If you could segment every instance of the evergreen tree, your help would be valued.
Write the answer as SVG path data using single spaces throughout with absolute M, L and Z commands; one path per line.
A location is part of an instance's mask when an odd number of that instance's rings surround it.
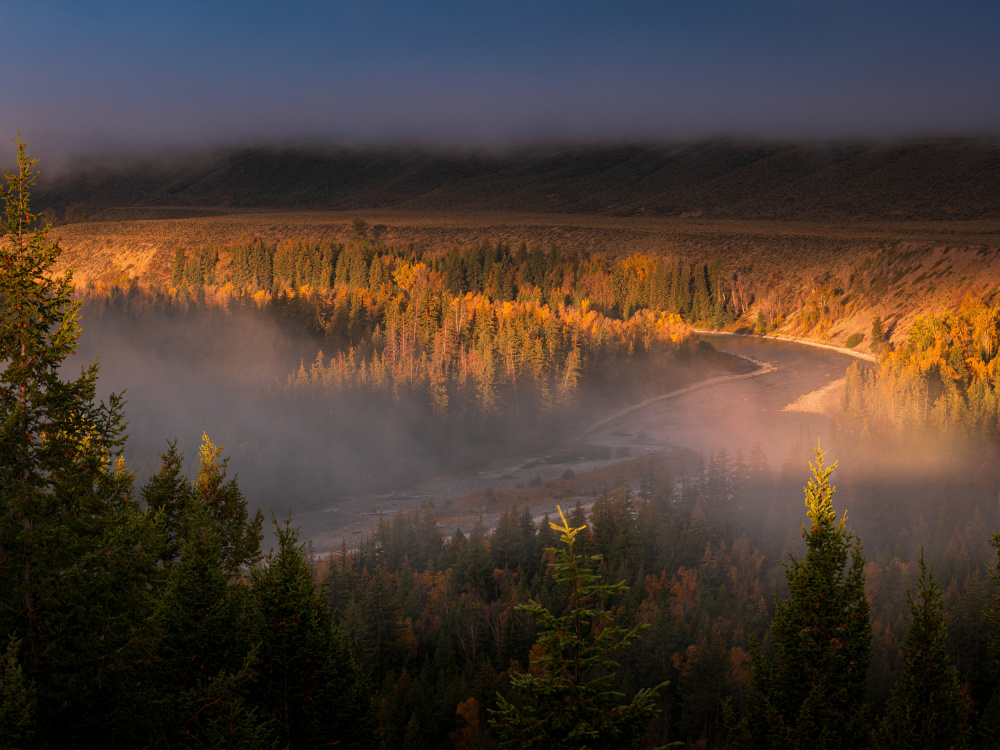
M 597 498 L 591 510 L 590 518 L 594 548 L 600 555 L 611 576 L 629 576 L 631 564 L 637 561 L 639 546 L 638 532 L 636 526 L 634 500 L 626 487 L 619 487 L 609 496 L 606 492 Z
M 523 508 L 519 519 L 521 532 L 523 541 L 522 564 L 521 562 L 522 570 L 526 575 L 532 575 L 537 568 L 536 561 L 537 554 L 536 551 L 537 547 L 536 528 L 532 515 L 530 506 L 526 504 Z
M 74 351 L 79 333 L 78 304 L 71 300 L 72 278 L 51 273 L 61 248 L 47 237 L 47 227 L 38 227 L 30 210 L 30 190 L 36 176 L 22 141 L 17 138 L 17 170 L 6 173 L 1 193 L 6 208 L 0 220 L 0 379 L 0 633 L 17 638 L 25 649 L 20 663 L 26 680 L 37 687 L 37 741 L 63 747 L 90 745 L 99 735 L 107 744 L 130 693 L 124 667 L 142 656 L 143 642 L 136 631 L 144 620 L 160 544 L 157 518 L 142 512 L 132 493 L 132 476 L 118 460 L 124 440 L 122 401 L 113 395 L 107 405 L 95 401 L 97 364 L 84 369 L 77 379 L 62 380 L 59 368 Z
M 988 704 L 983 710 L 982 719 L 983 729 L 994 737 L 1000 734 L 1000 679 L 1000 644 L 1000 531 L 990 537 L 989 543 L 993 548 L 996 554 L 993 564 L 989 571 L 993 586 L 992 601 L 985 609 L 985 618 L 991 630 L 987 643 L 989 656 L 990 667 L 994 681 L 993 695 Z M 994 741 L 994 745 L 1000 744 Z
M 683 316 L 690 319 L 692 315 L 692 300 L 690 288 L 691 284 L 691 268 L 687 264 L 680 263 L 675 277 L 677 306 L 677 311 Z
M 639 690 L 629 703 L 623 694 L 608 685 L 619 664 L 612 658 L 639 637 L 643 625 L 629 629 L 612 624 L 612 615 L 607 609 L 607 598 L 627 592 L 625 583 L 606 584 L 590 568 L 600 557 L 585 558 L 574 550 L 576 537 L 583 527 L 572 527 L 559 508 L 562 525 L 551 524 L 560 534 L 564 547 L 556 551 L 552 568 L 555 580 L 566 589 L 566 610 L 555 615 L 536 601 L 517 607 L 539 623 L 539 634 L 530 671 L 512 675 L 513 701 L 498 693 L 498 706 L 490 723 L 498 735 L 501 747 L 553 749 L 586 748 L 593 750 L 637 747 L 647 727 L 657 715 L 658 688 Z
M 713 309 L 707 276 L 707 267 L 700 264 L 694 267 L 692 280 L 693 288 L 691 319 L 696 322 L 707 322 L 711 317 Z
M 170 566 L 169 578 L 157 602 L 151 624 L 157 640 L 157 658 L 141 673 L 147 708 L 145 722 L 134 731 L 136 744 L 158 747 L 271 747 L 278 735 L 268 718 L 249 707 L 246 698 L 251 685 L 257 650 L 245 634 L 252 630 L 253 614 L 243 582 L 232 582 L 224 565 L 223 544 L 208 508 L 194 503 L 186 509 L 183 525 L 185 532 L 179 559 Z
M 949 662 L 946 650 L 947 631 L 944 617 L 941 588 L 936 582 L 932 570 L 928 571 L 922 553 L 919 561 L 918 590 L 916 600 L 909 591 L 907 597 L 912 617 L 903 644 L 903 671 L 892 691 L 876 736 L 876 747 L 901 750 L 930 748 L 957 749 L 967 747 L 970 730 L 970 703 L 962 693 L 956 668 Z
M 161 562 L 168 564 L 179 557 L 182 540 L 181 524 L 190 499 L 190 484 L 182 474 L 183 454 L 177 451 L 175 442 L 168 444 L 168 452 L 160 455 L 162 464 L 160 470 L 149 478 L 140 491 L 142 500 L 151 510 L 161 513 L 164 530 L 164 548 L 160 555 Z
M 161 455 L 161 467 L 142 488 L 141 495 L 148 508 L 161 514 L 165 538 L 160 560 L 168 564 L 178 557 L 181 546 L 190 530 L 185 527 L 189 521 L 199 517 L 190 513 L 193 506 L 203 506 L 216 530 L 223 569 L 232 577 L 259 561 L 262 533 L 263 513 L 259 508 L 250 519 L 246 499 L 239 487 L 237 478 L 227 479 L 227 459 L 221 458 L 222 448 L 216 444 L 205 434 L 199 452 L 200 461 L 198 477 L 193 484 L 182 473 L 184 455 L 176 450 L 176 443 L 169 443 L 167 452 Z
M 222 447 L 217 445 L 205 434 L 199 451 L 200 465 L 198 476 L 191 488 L 192 502 L 203 504 L 209 511 L 218 530 L 224 570 L 231 576 L 237 575 L 241 567 L 254 565 L 259 559 L 262 535 L 263 513 L 259 508 L 253 518 L 249 519 L 247 503 L 235 476 L 227 481 L 227 468 L 228 458 L 221 458 Z
M 809 525 L 802 527 L 808 550 L 801 561 L 791 557 L 785 571 L 790 591 L 789 598 L 778 602 L 770 631 L 773 659 L 767 660 L 754 643 L 752 647 L 752 682 L 747 715 L 732 744 L 737 747 L 834 749 L 865 747 L 869 738 L 869 709 L 866 698 L 872 636 L 869 607 L 864 591 L 864 557 L 859 539 L 846 530 L 846 515 L 838 522 L 831 503 L 835 489 L 828 480 L 835 466 L 823 466 L 824 453 L 817 448 L 815 464 L 804 494 Z
M 367 696 L 359 684 L 351 659 L 338 631 L 334 630 L 331 612 L 322 591 L 317 589 L 305 551 L 298 544 L 298 532 L 286 522 L 283 527 L 275 521 L 278 549 L 267 556 L 264 565 L 252 570 L 252 590 L 257 610 L 258 674 L 254 696 L 259 709 L 274 716 L 282 740 L 290 749 L 327 747 L 368 748 L 374 744 L 374 730 Z
M 0 750 L 15 750 L 29 747 L 34 735 L 34 718 L 37 697 L 34 685 L 26 680 L 18 660 L 19 642 L 11 637 L 5 652 L 0 659 Z
M 390 584 L 390 575 L 380 568 L 367 575 L 360 581 L 356 595 L 345 610 L 342 623 L 344 634 L 350 645 L 350 651 L 367 678 L 375 679 L 398 669 L 402 662 L 402 645 L 399 641 L 399 605 Z
M 490 549 L 495 565 L 504 569 L 515 568 L 522 563 L 525 554 L 524 539 L 515 507 L 509 507 L 502 512 L 490 537 Z
M 550 522 L 547 511 L 543 516 L 537 535 L 535 542 L 536 556 L 536 561 L 540 566 L 541 562 L 540 559 L 548 549 L 553 548 L 558 540 L 554 530 L 557 526 Z
M 184 248 L 178 246 L 175 250 L 172 273 L 172 284 L 176 287 L 181 286 L 184 282 L 184 278 L 187 259 L 186 258 L 186 252 Z
M 456 557 L 454 565 L 454 572 L 456 584 L 461 587 L 477 592 L 483 599 L 493 582 L 493 571 L 496 567 L 486 537 L 486 530 L 481 518 L 473 527 L 461 551 Z
M 877 355 L 882 349 L 886 339 L 882 318 L 877 316 L 873 321 L 870 334 L 870 350 Z

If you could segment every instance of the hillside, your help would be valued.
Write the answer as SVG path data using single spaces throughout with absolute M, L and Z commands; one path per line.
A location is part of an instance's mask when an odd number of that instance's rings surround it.
M 742 323 L 752 325 L 760 312 L 783 332 L 842 343 L 852 333 L 867 331 L 876 315 L 883 318 L 893 339 L 904 335 L 915 314 L 955 308 L 970 291 L 992 301 L 1000 289 L 1000 141 L 940 140 L 886 143 L 790 144 L 715 141 L 685 144 L 552 147 L 503 152 L 443 151 L 398 147 L 360 149 L 307 147 L 243 149 L 74 172 L 41 184 L 35 208 L 47 210 L 67 251 L 62 266 L 75 266 L 79 285 L 134 279 L 145 284 L 168 286 L 175 248 L 211 244 L 223 247 L 251 239 L 345 240 L 355 217 L 367 220 L 375 240 L 419 252 L 439 252 L 452 245 L 520 243 L 620 258 L 636 253 L 702 262 L 717 257 L 731 279 L 753 297 Z
M 778 331 L 841 343 L 852 333 L 868 331 L 875 315 L 883 318 L 893 339 L 905 335 L 914 316 L 936 310 L 955 309 L 970 291 L 992 301 L 1000 294 L 1000 220 L 957 222 L 796 222 L 495 213 L 364 211 L 354 212 L 213 210 L 149 208 L 141 209 L 108 209 L 87 222 L 56 227 L 55 231 L 66 250 L 59 267 L 75 267 L 78 285 L 135 279 L 144 284 L 168 287 L 175 249 L 210 244 L 222 246 L 252 238 L 273 242 L 282 239 L 347 239 L 353 218 L 367 219 L 378 239 L 388 244 L 433 252 L 452 246 L 502 242 L 573 250 L 618 259 L 635 253 L 677 257 L 693 263 L 718 258 L 734 283 L 742 283 L 754 300 L 743 321 L 750 325 L 760 311 L 770 319 L 783 318 Z
M 681 144 L 644 144 L 534 148 L 511 151 L 442 151 L 404 147 L 355 148 L 301 147 L 243 149 L 78 169 L 38 186 L 37 207 L 50 207 L 60 219 L 72 205 L 78 217 L 108 208 L 145 206 L 312 209 L 347 211 L 386 209 L 417 211 L 471 211 L 811 221 L 938 220 L 1000 218 L 1000 140 L 948 140 L 882 143 L 744 143 L 719 140 Z

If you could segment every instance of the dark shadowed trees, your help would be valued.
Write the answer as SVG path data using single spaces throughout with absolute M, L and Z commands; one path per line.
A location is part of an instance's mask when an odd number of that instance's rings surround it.
M 4 653 L 0 659 L 0 739 L 0 746 L 7 748 L 28 747 L 35 734 L 35 713 L 37 701 L 37 693 L 33 684 L 26 679 L 18 660 L 19 644 L 16 639 L 11 638 Z
M 915 750 L 919 748 L 964 749 L 969 744 L 971 707 L 968 698 L 962 692 L 956 668 L 949 661 L 946 650 L 947 630 L 945 623 L 941 589 L 934 579 L 933 570 L 928 570 L 921 553 L 916 598 L 909 591 L 907 597 L 912 618 L 903 643 L 903 671 L 893 688 L 877 732 L 875 746 L 880 749 Z
M 124 439 L 122 401 L 113 395 L 106 405 L 95 400 L 97 364 L 84 368 L 77 379 L 61 379 L 60 368 L 74 351 L 79 333 L 76 303 L 71 300 L 72 278 L 51 273 L 61 250 L 36 223 L 29 204 L 29 191 L 35 179 L 34 164 L 18 137 L 16 171 L 5 173 L 4 212 L 0 220 L 0 361 L 5 365 L 0 377 L 0 633 L 18 639 L 24 680 L 37 688 L 36 741 L 66 747 L 89 745 L 98 737 L 113 737 L 117 719 L 129 700 L 124 668 L 142 655 L 142 640 L 136 634 L 150 607 L 148 591 L 160 545 L 158 518 L 142 511 L 132 492 L 132 476 L 118 459 Z
M 281 739 L 289 748 L 368 748 L 374 745 L 374 730 L 368 696 L 362 686 L 340 633 L 333 626 L 331 611 L 323 593 L 319 590 L 304 550 L 298 543 L 298 532 L 287 523 L 281 525 L 274 521 L 278 548 L 266 557 L 264 564 L 252 571 L 252 591 L 256 608 L 257 672 L 254 698 L 261 711 L 273 717 Z
M 205 434 L 199 452 L 199 469 L 196 481 L 190 482 L 183 473 L 183 454 L 177 451 L 175 442 L 169 443 L 167 453 L 160 454 L 161 467 L 140 490 L 142 498 L 149 508 L 160 513 L 166 537 L 160 559 L 168 565 L 178 557 L 181 545 L 189 530 L 186 525 L 194 518 L 189 512 L 195 505 L 203 509 L 217 536 L 220 563 L 228 576 L 233 578 L 259 561 L 262 535 L 263 514 L 260 508 L 250 517 L 246 499 L 240 488 L 236 477 L 227 479 L 228 458 L 222 458 L 222 446 L 216 444 Z
M 147 670 L 141 684 L 146 696 L 148 715 L 139 735 L 141 743 L 166 748 L 179 746 L 264 748 L 273 746 L 281 734 L 267 713 L 255 709 L 246 701 L 254 675 L 258 648 L 248 636 L 254 631 L 255 614 L 246 584 L 230 581 L 220 534 L 206 505 L 192 504 L 185 509 L 179 559 L 170 565 L 167 583 L 159 596 L 151 627 L 156 639 L 156 657 Z

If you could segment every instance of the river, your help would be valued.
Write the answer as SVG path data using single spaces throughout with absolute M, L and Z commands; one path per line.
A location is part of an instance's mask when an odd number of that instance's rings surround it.
M 818 440 L 832 449 L 831 419 L 825 414 L 785 409 L 800 398 L 816 392 L 843 378 L 848 365 L 859 360 L 847 353 L 796 342 L 761 337 L 701 334 L 702 338 L 721 350 L 752 359 L 761 365 L 753 376 L 721 377 L 642 404 L 640 408 L 627 409 L 589 429 L 577 439 L 555 448 L 553 453 L 458 477 L 437 478 L 403 492 L 349 497 L 330 507 L 296 513 L 292 521 L 301 527 L 301 539 L 310 541 L 320 555 L 339 546 L 343 538 L 352 546 L 375 527 L 379 514 L 419 508 L 432 501 L 437 507 L 489 487 L 501 492 L 532 481 L 556 479 L 569 469 L 579 473 L 643 455 L 690 456 L 690 451 L 709 453 L 724 448 L 732 455 L 741 450 L 746 454 L 759 442 L 773 468 L 779 468 L 793 444 L 814 446 Z M 489 527 L 498 515 L 483 508 L 454 509 L 440 526 L 448 534 L 458 525 L 466 528 L 480 518 Z M 536 514 L 554 511 L 555 501 L 532 507 Z

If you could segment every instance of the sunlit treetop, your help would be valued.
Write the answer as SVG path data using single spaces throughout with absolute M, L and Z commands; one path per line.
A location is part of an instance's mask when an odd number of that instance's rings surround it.
M 837 466 L 838 461 L 829 466 L 824 466 L 825 451 L 821 451 L 818 443 L 815 449 L 816 463 L 809 463 L 813 473 L 805 488 L 805 504 L 807 511 L 807 516 L 812 523 L 811 531 L 815 532 L 832 523 L 837 518 L 832 506 L 832 501 L 836 487 L 829 482 L 830 476 Z M 844 515 L 839 523 L 843 527 L 847 520 L 847 514 L 846 509 Z

